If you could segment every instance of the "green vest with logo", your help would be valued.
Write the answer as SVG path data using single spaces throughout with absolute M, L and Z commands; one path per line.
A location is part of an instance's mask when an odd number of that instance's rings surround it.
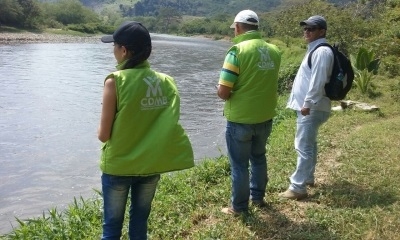
M 228 121 L 247 124 L 254 124 L 263 122 L 271 119 L 276 115 L 278 80 L 278 76 L 281 60 L 281 54 L 279 50 L 275 45 L 265 42 L 258 31 L 251 31 L 237 36 L 233 40 L 235 44 L 229 51 L 235 51 L 239 64 L 240 72 L 237 80 L 234 84 L 230 98 L 225 102 L 224 109 L 224 114 Z
M 150 64 L 146 61 L 132 69 L 127 69 L 114 72 L 106 78 L 114 78 L 116 83 L 117 109 L 112 129 L 111 138 L 103 144 L 100 165 L 101 170 L 108 174 L 122 176 L 144 176 L 186 169 L 194 166 L 194 159 L 192 147 L 188 137 L 179 122 L 180 114 L 180 97 L 175 83 L 172 77 L 150 70 Z

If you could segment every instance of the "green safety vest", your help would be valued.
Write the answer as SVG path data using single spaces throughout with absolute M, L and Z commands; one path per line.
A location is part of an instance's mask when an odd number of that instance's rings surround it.
M 278 80 L 278 76 L 281 60 L 281 53 L 277 47 L 264 41 L 258 31 L 251 31 L 237 36 L 232 40 L 237 44 L 227 51 L 235 51 L 239 62 L 240 72 L 237 80 L 234 84 L 230 98 L 225 102 L 224 109 L 224 114 L 228 121 L 247 124 L 254 124 L 263 122 L 271 119 L 276 115 Z
M 108 174 L 122 176 L 145 176 L 190 168 L 194 166 L 194 158 L 191 144 L 187 135 L 179 122 L 180 114 L 180 97 L 174 79 L 167 75 L 150 70 L 150 64 L 146 61 L 132 69 L 127 69 L 114 72 L 106 78 L 114 78 L 116 83 L 117 105 L 117 110 L 112 129 L 111 138 L 103 144 L 100 165 L 101 170 Z

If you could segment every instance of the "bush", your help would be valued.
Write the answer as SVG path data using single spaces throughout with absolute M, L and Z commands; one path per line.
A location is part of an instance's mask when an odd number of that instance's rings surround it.
M 204 19 L 196 19 L 182 24 L 181 28 L 183 33 L 188 34 L 202 34 L 206 33 L 206 21 L 205 23 Z
M 98 15 L 93 11 L 89 9 L 82 5 L 82 3 L 77 0 L 62 0 L 55 3 L 44 4 L 43 6 L 49 18 L 55 19 L 59 22 L 65 25 L 72 24 L 84 24 L 94 22 L 100 22 Z
M 385 75 L 391 78 L 393 78 L 400 75 L 400 64 L 399 66 L 400 59 L 398 56 L 390 55 L 392 56 L 385 57 L 382 61 L 382 68 L 384 72 Z
M 110 34 L 114 32 L 114 28 L 112 26 L 99 24 L 97 23 L 88 23 L 84 24 L 71 24 L 67 26 L 67 29 L 84 33 L 93 34 L 99 33 L 99 32 L 103 33 L 107 33 Z
M 290 65 L 282 66 L 281 66 L 279 74 L 278 83 L 278 92 L 279 94 L 283 94 L 290 91 L 295 77 L 298 70 L 299 66 L 294 64 L 288 64 Z
M 108 34 L 112 34 L 115 30 L 115 28 L 113 26 L 105 24 L 98 24 L 97 26 L 97 30 L 102 33 Z
M 64 25 L 57 21 L 53 19 L 48 19 L 45 23 L 46 26 L 50 28 L 53 28 L 60 29 L 64 27 Z

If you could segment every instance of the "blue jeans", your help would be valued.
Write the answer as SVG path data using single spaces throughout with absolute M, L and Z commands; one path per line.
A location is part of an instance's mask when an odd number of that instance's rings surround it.
M 267 170 L 266 147 L 267 140 L 272 130 L 272 120 L 270 120 L 265 122 L 256 124 L 241 124 L 228 121 L 226 131 L 226 138 L 229 161 L 230 161 L 232 184 L 232 191 L 231 200 L 232 206 L 235 211 L 247 211 L 248 209 L 249 198 L 254 201 L 260 201 L 264 199 L 268 179 Z M 249 172 L 249 159 L 251 164 L 250 167 L 250 175 Z
M 147 222 L 151 209 L 151 204 L 154 197 L 157 185 L 161 175 L 154 175 L 145 177 L 133 176 L 116 176 L 103 173 L 102 176 L 102 180 L 103 202 L 104 200 L 103 233 L 102 240 L 115 239 L 119 240 L 121 236 L 125 212 L 129 191 L 131 191 L 131 203 L 129 213 L 129 236 L 130 240 L 142 240 L 147 239 Z
M 307 193 L 306 183 L 310 182 L 314 182 L 314 176 L 315 168 L 317 161 L 317 140 L 318 130 L 321 125 L 328 120 L 330 113 L 328 112 L 312 110 L 309 115 L 303 116 L 299 110 L 297 113 L 297 130 L 295 138 L 295 148 L 297 152 L 297 166 L 295 172 L 291 175 L 290 179 L 291 183 L 289 189 L 295 192 L 300 193 Z

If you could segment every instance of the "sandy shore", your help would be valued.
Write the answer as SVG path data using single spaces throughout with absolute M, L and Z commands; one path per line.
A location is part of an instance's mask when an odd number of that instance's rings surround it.
M 20 33 L 10 33 L 0 32 L 0 44 L 4 44 L 27 43 L 34 43 L 38 42 L 45 43 L 62 43 L 85 42 L 100 42 L 100 36 L 90 36 L 84 37 L 68 35 L 41 33 L 40 34 L 28 32 Z
M 0 44 L 4 44 L 35 43 L 80 43 L 78 42 L 87 43 L 99 43 L 102 35 L 88 36 L 83 37 L 79 36 L 67 35 L 62 34 L 40 33 L 36 33 L 28 32 L 20 33 L 0 32 Z M 190 36 L 196 38 L 213 39 L 213 36 L 200 35 Z M 217 41 L 229 41 L 228 37 L 223 38 Z

